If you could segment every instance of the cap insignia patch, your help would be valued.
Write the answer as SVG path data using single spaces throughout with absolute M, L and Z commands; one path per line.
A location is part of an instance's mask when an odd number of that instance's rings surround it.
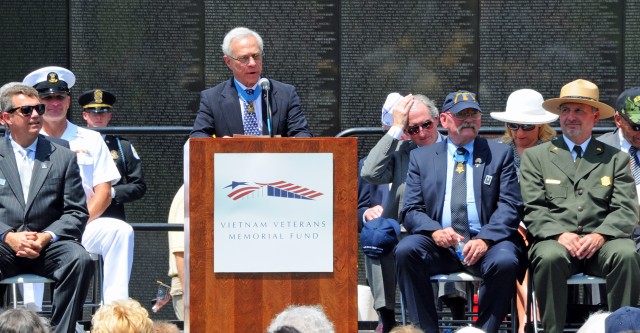
M 99 104 L 103 103 L 103 91 L 99 89 L 96 89 L 94 93 L 94 97 L 95 103 Z
M 48 82 L 53 83 L 57 83 L 58 81 L 58 77 L 57 73 L 53 72 L 52 72 L 48 74 Z

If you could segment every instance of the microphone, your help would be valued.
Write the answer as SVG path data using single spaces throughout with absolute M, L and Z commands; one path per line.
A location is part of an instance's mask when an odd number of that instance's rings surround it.
M 271 126 L 272 120 L 272 114 L 271 107 L 269 101 L 270 84 L 269 80 L 265 78 L 261 78 L 258 82 L 258 84 L 264 92 L 264 98 L 267 109 L 267 122 L 268 132 L 270 137 L 273 137 L 273 134 Z

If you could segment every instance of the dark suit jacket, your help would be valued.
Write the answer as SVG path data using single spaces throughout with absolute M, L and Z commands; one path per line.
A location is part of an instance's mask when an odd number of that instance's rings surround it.
M 360 232 L 365 222 L 363 219 L 364 212 L 368 209 L 374 206 L 379 205 L 383 206 L 387 199 L 389 192 L 389 188 L 388 184 L 376 185 L 363 180 L 360 175 L 360 171 L 363 167 L 364 159 L 361 159 L 359 163 L 358 182 L 358 231 Z
M 242 118 L 238 94 L 232 77 L 230 80 L 223 82 L 212 88 L 202 91 L 200 97 L 200 106 L 190 137 L 194 138 L 203 137 L 215 137 L 231 136 L 244 133 Z M 293 86 L 274 80 L 269 80 L 271 84 L 270 101 L 272 113 L 272 130 L 275 135 L 280 135 L 284 137 L 312 137 L 300 104 L 300 99 Z M 263 134 L 268 135 L 267 120 L 267 108 L 263 97 L 262 102 L 262 114 Z
M 517 234 L 517 228 L 522 216 L 522 201 L 511 147 L 506 145 L 491 141 L 479 137 L 474 140 L 473 173 L 475 201 L 482 227 L 477 237 L 495 242 L 501 241 L 512 237 Z M 447 161 L 450 157 L 447 152 L 447 140 L 430 146 L 414 149 L 411 153 L 404 197 L 405 205 L 402 211 L 404 227 L 412 234 L 424 232 L 431 232 L 442 229 L 441 221 L 442 217 L 446 186 Z
M 56 234 L 60 240 L 80 240 L 89 216 L 86 206 L 86 201 L 75 153 L 47 140 L 44 136 L 40 135 L 37 146 L 28 200 L 25 205 L 17 164 L 9 138 L 4 137 L 0 138 L 0 235 L 10 230 L 21 231 L 50 231 Z

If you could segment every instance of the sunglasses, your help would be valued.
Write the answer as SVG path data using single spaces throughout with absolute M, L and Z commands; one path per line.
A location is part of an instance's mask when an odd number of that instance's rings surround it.
M 433 125 L 433 121 L 429 120 L 428 120 L 423 123 L 419 125 L 414 125 L 407 128 L 407 133 L 410 135 L 415 135 L 419 133 L 420 131 L 420 127 L 421 127 L 426 130 L 431 129 Z
M 26 117 L 31 116 L 32 112 L 35 110 L 38 114 L 39 115 L 43 115 L 45 112 L 45 105 L 43 104 L 38 104 L 33 106 L 29 105 L 22 106 L 11 109 L 6 111 L 6 112 L 10 113 L 14 113 L 15 111 L 19 111 L 22 115 Z
M 516 131 L 520 128 L 524 131 L 532 131 L 536 126 L 537 125 L 529 124 L 520 124 L 510 123 L 506 123 L 507 127 L 511 130 Z

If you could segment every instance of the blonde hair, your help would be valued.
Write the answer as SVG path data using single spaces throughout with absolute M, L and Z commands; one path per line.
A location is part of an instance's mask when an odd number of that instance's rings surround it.
M 142 307 L 140 303 L 133 299 L 115 301 L 110 304 L 102 305 L 96 312 L 91 320 L 92 326 L 91 332 L 96 333 L 153 333 L 154 328 L 152 320 L 149 317 L 147 310 Z
M 549 141 L 556 136 L 555 130 L 548 124 L 540 124 L 539 132 L 538 135 L 538 139 L 543 142 Z M 505 122 L 505 132 L 501 139 L 502 143 L 509 144 L 514 141 L 513 140 L 512 132 L 507 126 Z
M 423 333 L 425 332 L 421 329 L 410 324 L 408 325 L 398 326 L 394 328 L 389 332 L 391 333 Z

